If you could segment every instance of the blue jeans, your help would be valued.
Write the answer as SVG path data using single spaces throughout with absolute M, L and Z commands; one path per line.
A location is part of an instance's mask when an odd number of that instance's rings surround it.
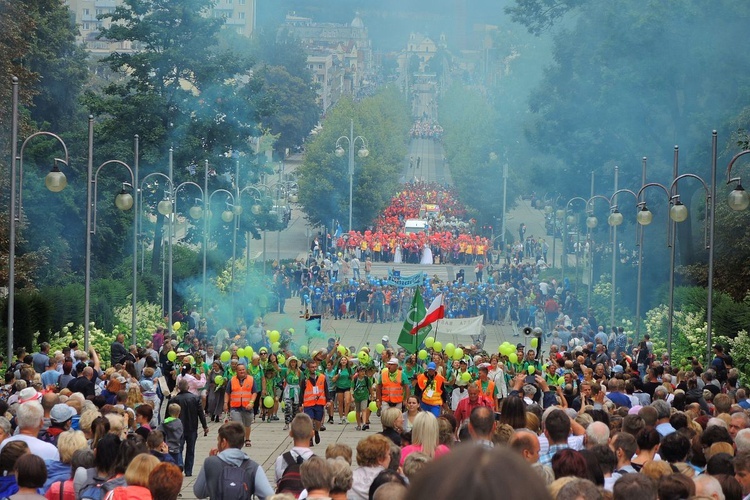
M 198 434 L 197 430 L 190 432 L 184 432 L 180 444 L 180 454 L 183 455 L 183 450 L 186 444 L 187 446 L 184 452 L 184 471 L 186 475 L 192 475 L 192 471 L 194 463 L 195 451 L 195 445 L 197 440 Z
M 423 402 L 420 402 L 420 406 L 422 410 L 428 412 L 432 413 L 436 417 L 440 417 L 440 414 L 441 406 L 437 405 L 430 405 Z

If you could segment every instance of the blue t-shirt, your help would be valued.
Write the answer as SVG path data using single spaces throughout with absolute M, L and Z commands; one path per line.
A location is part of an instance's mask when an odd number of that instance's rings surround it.
M 38 353 L 34 353 L 33 356 L 32 363 L 34 370 L 38 373 L 44 373 L 46 369 L 50 362 L 48 354 Z

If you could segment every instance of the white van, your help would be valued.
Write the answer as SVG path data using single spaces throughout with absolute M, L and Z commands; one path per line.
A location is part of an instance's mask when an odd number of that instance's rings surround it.
M 416 233 L 425 232 L 428 230 L 429 226 L 427 221 L 419 219 L 407 219 L 405 222 L 404 232 L 408 234 L 409 233 Z

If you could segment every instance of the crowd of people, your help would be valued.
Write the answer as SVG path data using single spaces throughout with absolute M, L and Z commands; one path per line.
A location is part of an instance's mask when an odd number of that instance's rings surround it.
M 443 133 L 443 129 L 436 120 L 428 119 L 419 119 L 415 121 L 410 131 L 410 136 L 413 138 L 427 138 L 437 140 L 435 141 L 440 141 Z
M 146 347 L 126 346 L 122 335 L 112 343 L 108 367 L 93 348 L 84 353 L 75 343 L 56 353 L 45 343 L 33 355 L 19 350 L 0 389 L 0 495 L 16 498 L 126 498 L 176 498 L 185 477 L 193 476 L 196 460 L 205 459 L 193 487 L 198 498 L 243 498 L 248 491 L 263 499 L 277 494 L 348 498 L 379 498 L 420 498 L 419 486 L 430 480 L 438 497 L 453 491 L 439 471 L 461 469 L 469 453 L 475 470 L 466 472 L 470 477 L 491 477 L 499 462 L 541 488 L 533 496 L 561 498 L 630 498 L 637 493 L 652 498 L 683 498 L 706 493 L 715 498 L 741 498 L 750 493 L 750 399 L 731 358 L 719 344 L 709 367 L 694 359 L 689 367 L 673 366 L 665 356 L 657 356 L 648 336 L 633 342 L 620 328 L 606 333 L 592 314 L 568 325 L 561 310 L 537 316 L 542 333 L 514 346 L 507 342 L 490 352 L 480 339 L 455 346 L 427 338 L 415 353 L 393 345 L 386 335 L 376 347 L 347 347 L 332 337 L 325 348 L 310 352 L 293 330 L 271 331 L 260 320 L 248 328 L 219 330 L 209 335 L 191 329 L 184 337 L 158 330 Z M 282 424 L 293 439 L 293 448 L 278 458 L 273 479 L 253 460 L 251 434 L 265 431 L 256 421 Z M 339 443 L 329 443 L 325 458 L 313 456 L 323 431 L 334 422 L 355 424 L 347 429 L 365 434 L 354 451 Z M 194 456 L 199 432 L 208 433 L 208 422 L 223 422 L 209 457 Z M 556 295 L 565 293 L 564 285 L 538 282 L 528 287 L 530 293 L 557 302 Z M 425 287 L 425 295 L 447 292 L 438 285 Z
M 392 198 L 389 204 L 378 217 L 375 226 L 375 230 L 388 234 L 402 232 L 404 225 L 404 221 L 408 219 L 425 219 L 432 217 L 458 222 L 466 216 L 466 208 L 458 199 L 454 188 L 433 182 L 412 182 L 403 185 L 403 189 Z M 424 204 L 435 205 L 439 208 L 439 217 L 434 213 L 424 213 Z M 465 224 L 459 227 L 465 229 L 469 227 Z M 439 220 L 436 224 L 440 224 Z

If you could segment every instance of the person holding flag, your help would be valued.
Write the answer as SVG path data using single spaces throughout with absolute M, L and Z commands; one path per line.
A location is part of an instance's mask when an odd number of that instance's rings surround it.
M 412 354 L 416 354 L 427 335 L 431 332 L 432 328 L 431 324 L 444 317 L 444 307 L 441 294 L 436 297 L 431 304 L 429 309 L 425 309 L 424 303 L 419 288 L 417 288 L 414 295 L 411 306 L 408 312 L 400 334 L 397 343 L 407 351 Z

